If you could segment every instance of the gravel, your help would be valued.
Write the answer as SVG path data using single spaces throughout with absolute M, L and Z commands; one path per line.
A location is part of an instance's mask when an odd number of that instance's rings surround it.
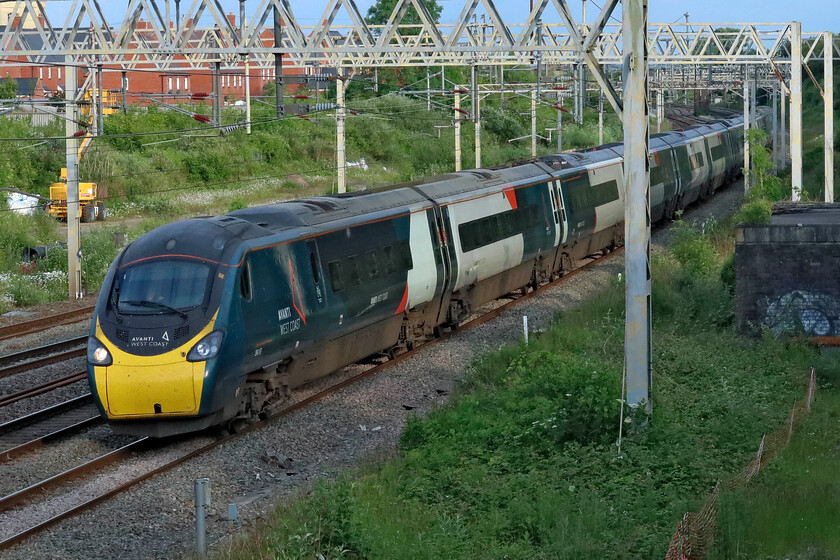
M 190 555 L 194 543 L 193 480 L 202 476 L 211 478 L 213 499 L 207 525 L 211 552 L 227 547 L 231 535 L 239 534 L 270 514 L 276 503 L 307 489 L 316 480 L 332 477 L 348 466 L 358 466 L 392 456 L 408 417 L 425 414 L 444 403 L 471 363 L 486 351 L 520 339 L 523 314 L 528 316 L 531 329 L 545 328 L 556 313 L 573 308 L 600 292 L 623 268 L 623 256 L 613 254 L 591 268 L 479 327 L 457 332 L 446 341 L 428 347 L 380 375 L 359 382 L 309 406 L 149 480 L 79 516 L 67 520 L 2 554 L 9 559 L 53 558 L 62 559 L 117 558 L 121 559 L 178 558 Z M 42 506 L 54 512 L 72 498 L 108 487 L 143 470 L 207 437 L 201 436 L 169 445 L 111 469 L 98 478 L 73 489 Z M 687 220 L 730 214 L 742 197 L 742 187 L 737 183 L 703 206 L 684 213 Z M 41 519 L 38 506 L 10 517 L 0 515 L 0 539 L 24 522 Z M 227 521 L 228 503 L 239 503 L 239 521 Z M 654 235 L 653 244 L 663 244 L 669 235 L 662 229 Z M 355 369 L 350 367 L 337 378 L 349 376 Z

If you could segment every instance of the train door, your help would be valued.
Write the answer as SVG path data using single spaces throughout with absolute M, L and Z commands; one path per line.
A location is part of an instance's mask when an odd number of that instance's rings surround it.
M 446 321 L 450 302 L 456 279 L 457 263 L 457 258 L 454 246 L 448 207 L 439 205 L 434 200 L 434 215 L 435 237 L 434 244 L 441 260 L 443 273 L 436 324 L 440 324 Z
M 555 226 L 555 237 L 554 246 L 556 247 L 565 243 L 568 231 L 567 217 L 559 180 L 553 179 L 549 181 L 549 188 Z

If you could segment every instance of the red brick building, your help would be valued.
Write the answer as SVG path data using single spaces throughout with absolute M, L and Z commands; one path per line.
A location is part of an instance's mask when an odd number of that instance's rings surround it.
M 138 62 L 134 69 L 126 71 L 128 104 L 149 104 L 148 96 L 170 102 L 212 94 L 212 70 L 210 66 L 195 70 L 187 69 L 160 70 L 150 63 Z M 41 64 L 26 63 L 23 58 L 6 55 L 4 60 L 15 59 L 22 61 L 20 65 L 0 67 L 0 78 L 11 77 L 17 79 L 24 78 L 37 81 L 38 85 L 34 97 L 50 97 L 65 90 L 66 70 L 63 57 L 49 57 Z M 228 101 L 245 98 L 244 62 L 234 68 L 221 66 L 221 95 Z M 275 80 L 275 68 L 257 68 L 250 66 L 250 95 L 262 95 L 266 84 Z M 117 91 L 122 89 L 123 70 L 118 66 L 105 64 L 103 68 L 102 83 L 103 90 Z M 22 34 L 31 48 L 38 49 L 43 40 L 34 29 L 30 30 L 32 24 L 24 24 Z M 298 68 L 284 60 L 284 75 L 314 75 L 314 68 Z M 138 29 L 142 35 L 144 29 L 148 29 L 148 40 L 154 40 L 150 22 L 139 20 Z M 274 42 L 273 31 L 265 30 L 261 35 L 264 46 L 272 46 Z M 77 77 L 79 86 L 83 84 L 89 70 L 79 68 Z M 5 25 L 20 27 L 22 23 L 20 16 L 13 16 Z M 77 40 L 83 41 L 92 34 L 87 30 L 80 30 L 77 34 Z M 236 26 L 236 16 L 232 13 L 227 16 L 232 25 Z

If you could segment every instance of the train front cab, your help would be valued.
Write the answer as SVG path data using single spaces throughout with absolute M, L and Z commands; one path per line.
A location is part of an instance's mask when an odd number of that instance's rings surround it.
M 228 269 L 202 260 L 161 258 L 118 269 L 119 260 L 112 266 L 99 297 L 88 344 L 88 378 L 100 412 L 116 433 L 161 437 L 200 430 L 226 421 L 236 413 L 238 403 L 231 391 L 237 392 L 228 382 L 217 385 L 217 375 L 222 359 L 221 350 L 227 331 L 219 319 L 219 301 Z

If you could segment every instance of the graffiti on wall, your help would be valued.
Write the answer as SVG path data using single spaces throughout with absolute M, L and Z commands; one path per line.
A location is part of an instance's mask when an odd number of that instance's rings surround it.
M 834 297 L 821 293 L 802 290 L 794 290 L 768 302 L 766 310 L 764 324 L 777 334 L 796 333 L 802 333 L 812 336 L 840 336 L 840 301 Z

